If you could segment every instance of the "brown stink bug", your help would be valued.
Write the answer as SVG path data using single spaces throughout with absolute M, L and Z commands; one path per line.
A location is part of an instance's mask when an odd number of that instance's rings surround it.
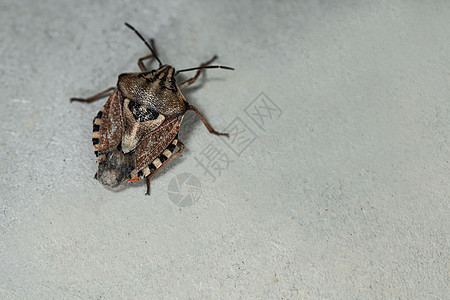
M 147 185 L 147 195 L 150 189 L 150 179 L 154 174 L 182 152 L 185 146 L 178 138 L 179 128 L 185 114 L 189 109 L 196 113 L 211 134 L 228 136 L 228 134 L 215 131 L 198 110 L 186 100 L 180 90 L 190 85 L 196 81 L 203 69 L 212 68 L 234 69 L 226 66 L 210 65 L 218 56 L 213 58 L 197 67 L 175 71 L 171 65 L 163 65 L 156 53 L 152 39 L 149 44 L 135 28 L 125 22 L 127 27 L 134 31 L 150 50 L 151 54 L 139 59 L 138 62 L 141 72 L 133 73 L 126 73 L 119 75 L 116 87 L 112 87 L 89 98 L 71 98 L 71 101 L 77 101 L 89 103 L 110 94 L 106 103 L 94 118 L 92 139 L 98 162 L 98 168 L 95 178 L 106 186 L 115 187 L 125 181 L 133 182 L 145 178 Z M 195 76 L 177 85 L 175 78 L 179 73 L 196 70 Z M 149 71 L 142 61 L 152 58 L 160 64 L 158 69 Z M 178 150 L 174 152 L 177 146 Z

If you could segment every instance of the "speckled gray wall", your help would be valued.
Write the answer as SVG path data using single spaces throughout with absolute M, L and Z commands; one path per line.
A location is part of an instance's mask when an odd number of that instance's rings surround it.
M 444 299 L 448 296 L 449 230 L 449 208 L 450 50 L 449 1 L 282 1 L 246 1 L 231 3 L 216 1 L 0 1 L 0 76 L 2 87 L 0 118 L 0 299 L 73 298 L 177 298 L 359 298 Z M 145 182 L 125 184 L 117 190 L 108 190 L 93 179 L 97 167 L 91 141 L 92 121 L 105 99 L 91 104 L 69 103 L 69 97 L 87 97 L 115 84 L 120 73 L 138 71 L 137 59 L 149 53 L 144 44 L 122 24 L 127 20 L 146 36 L 155 38 L 161 60 L 179 69 L 195 66 L 218 53 L 218 63 L 235 67 L 236 71 L 210 70 L 191 88 L 184 91 L 186 98 L 200 109 L 216 129 L 233 133 L 229 141 L 209 134 L 195 114 L 187 113 L 179 134 L 187 150 L 151 180 L 151 196 L 145 196 Z

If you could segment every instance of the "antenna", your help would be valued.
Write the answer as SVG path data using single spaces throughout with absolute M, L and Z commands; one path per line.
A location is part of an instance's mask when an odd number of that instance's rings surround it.
M 136 33 L 138 36 L 145 44 L 151 51 L 155 59 L 159 62 L 159 66 L 161 67 L 163 65 L 161 61 L 157 56 L 155 52 L 149 44 L 137 30 L 131 25 L 126 22 L 125 21 L 125 25 Z
M 176 72 L 176 76 L 179 73 L 189 71 L 201 69 L 210 69 L 217 68 L 231 70 L 235 70 L 234 68 L 226 66 L 216 65 L 212 65 L 214 66 L 205 66 L 190 68 L 179 70 Z

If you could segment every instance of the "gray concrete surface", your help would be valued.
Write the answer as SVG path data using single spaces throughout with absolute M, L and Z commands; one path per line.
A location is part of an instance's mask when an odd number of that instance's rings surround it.
M 449 260 L 450 56 L 450 1 L 248 1 L 231 3 L 216 1 L 24 1 L 0 0 L 1 149 L 0 154 L 0 299 L 123 298 L 213 298 L 448 299 Z M 217 53 L 220 57 L 218 63 L 236 67 L 236 71 L 210 70 L 185 95 L 219 129 L 234 133 L 228 142 L 209 134 L 193 113 L 187 115 L 180 134 L 187 151 L 151 181 L 151 197 L 145 196 L 145 182 L 124 185 L 117 191 L 108 190 L 92 179 L 97 167 L 91 144 L 92 120 L 105 101 L 84 105 L 67 101 L 72 96 L 86 97 L 115 84 L 119 73 L 137 71 L 137 59 L 149 52 L 139 39 L 122 24 L 128 20 L 147 37 L 154 37 L 162 60 L 180 69 L 195 66 Z

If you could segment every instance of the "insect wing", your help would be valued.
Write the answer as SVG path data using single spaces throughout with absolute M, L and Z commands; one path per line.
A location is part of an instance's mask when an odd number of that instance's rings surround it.
M 122 135 L 124 128 L 122 113 L 121 96 L 120 91 L 115 90 L 104 106 L 99 112 L 97 116 L 94 120 L 93 141 L 96 154 L 108 151 L 118 146 L 121 141 Z
M 171 145 L 172 141 L 176 138 L 181 122 L 182 117 L 177 118 L 173 118 L 167 119 L 156 129 L 146 135 L 142 141 L 138 146 L 135 153 L 136 163 L 136 168 L 134 172 L 132 172 L 132 176 L 136 175 L 139 171 L 144 170 L 143 175 L 147 176 L 152 169 L 148 170 L 147 167 L 165 151 Z M 159 167 L 159 163 L 158 165 L 155 167 Z

